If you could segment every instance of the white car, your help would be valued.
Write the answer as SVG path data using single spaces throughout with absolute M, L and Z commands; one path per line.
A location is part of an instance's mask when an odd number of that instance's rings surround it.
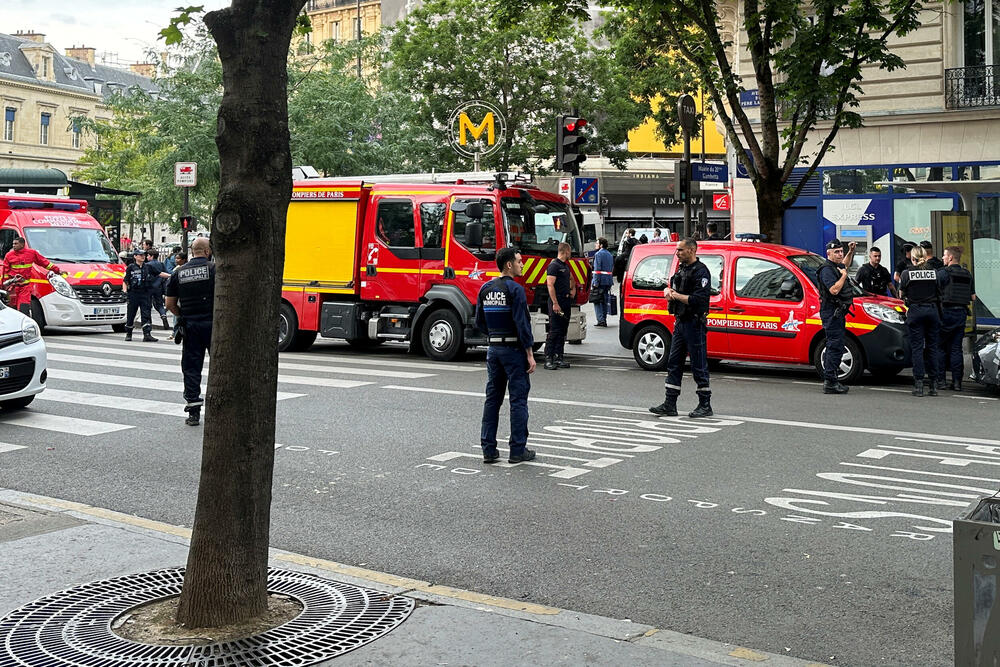
M 47 373 L 46 369 L 47 361 L 46 349 L 38 327 L 32 319 L 15 310 L 4 305 L 0 299 L 0 409 L 20 409 L 30 404 L 36 395 L 44 390 Z

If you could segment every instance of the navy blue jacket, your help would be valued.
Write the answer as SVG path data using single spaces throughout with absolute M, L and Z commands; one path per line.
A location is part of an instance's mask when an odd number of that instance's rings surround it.
M 490 281 L 483 285 L 478 295 L 475 321 L 477 329 L 492 337 L 516 338 L 521 347 L 530 349 L 534 344 L 529 313 L 524 288 L 513 279 L 508 277 L 501 277 Z

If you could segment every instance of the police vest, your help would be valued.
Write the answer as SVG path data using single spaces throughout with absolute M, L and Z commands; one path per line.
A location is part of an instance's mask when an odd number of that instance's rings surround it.
M 949 273 L 950 281 L 943 291 L 942 297 L 943 305 L 955 307 L 967 307 L 971 301 L 973 292 L 972 287 L 972 275 L 968 270 L 961 266 L 956 264 L 951 264 L 944 269 Z
M 144 264 L 141 266 L 137 263 L 133 263 L 127 267 L 125 272 L 124 281 L 130 291 L 137 292 L 144 292 L 151 289 L 156 278 L 151 269 Z
M 671 288 L 680 293 L 689 296 L 703 286 L 699 282 L 704 279 L 711 281 L 711 275 L 707 268 L 699 259 L 689 264 L 681 264 L 676 272 L 670 279 Z M 668 305 L 668 312 L 680 319 L 695 319 L 708 313 L 708 302 L 701 308 L 690 303 L 686 304 L 680 301 L 671 300 Z
M 518 343 L 517 328 L 512 315 L 513 301 L 511 293 L 504 277 L 499 277 L 489 282 L 480 293 L 479 306 L 483 312 L 487 325 L 489 341 L 497 343 Z
M 850 307 L 853 303 L 853 297 L 850 293 L 850 286 L 846 280 L 839 294 L 833 294 L 825 284 L 822 278 L 822 273 L 832 271 L 838 280 L 840 276 L 840 266 L 828 259 L 820 268 L 817 272 L 817 279 L 822 306 L 834 307 L 839 305 L 843 307 Z
M 182 316 L 186 318 L 211 318 L 212 314 L 214 294 L 214 268 L 205 258 L 197 258 L 175 270 L 177 278 L 177 297 Z
M 905 284 L 905 299 L 908 306 L 918 304 L 936 304 L 939 300 L 938 277 L 936 271 L 925 264 L 923 268 L 911 267 L 904 270 L 904 275 L 908 280 Z

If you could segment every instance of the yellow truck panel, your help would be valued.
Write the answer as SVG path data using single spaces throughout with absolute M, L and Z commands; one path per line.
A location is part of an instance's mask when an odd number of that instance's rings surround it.
M 358 227 L 357 220 L 359 202 L 355 200 L 341 201 L 292 201 L 288 208 L 286 230 L 284 275 L 283 282 L 286 287 L 309 287 L 344 288 L 353 280 L 358 263 L 356 255 Z

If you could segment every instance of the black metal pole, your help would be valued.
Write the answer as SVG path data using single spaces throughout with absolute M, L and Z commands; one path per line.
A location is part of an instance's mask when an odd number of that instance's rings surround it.
M 361 44 L 362 36 L 361 0 L 357 0 L 357 5 L 356 36 L 358 48 L 357 71 L 360 80 L 362 77 L 362 48 Z
M 183 199 L 183 216 L 189 216 L 189 188 L 184 186 L 183 190 L 184 194 Z M 189 230 L 181 228 L 182 235 L 182 252 L 186 255 L 188 251 L 188 234 Z

